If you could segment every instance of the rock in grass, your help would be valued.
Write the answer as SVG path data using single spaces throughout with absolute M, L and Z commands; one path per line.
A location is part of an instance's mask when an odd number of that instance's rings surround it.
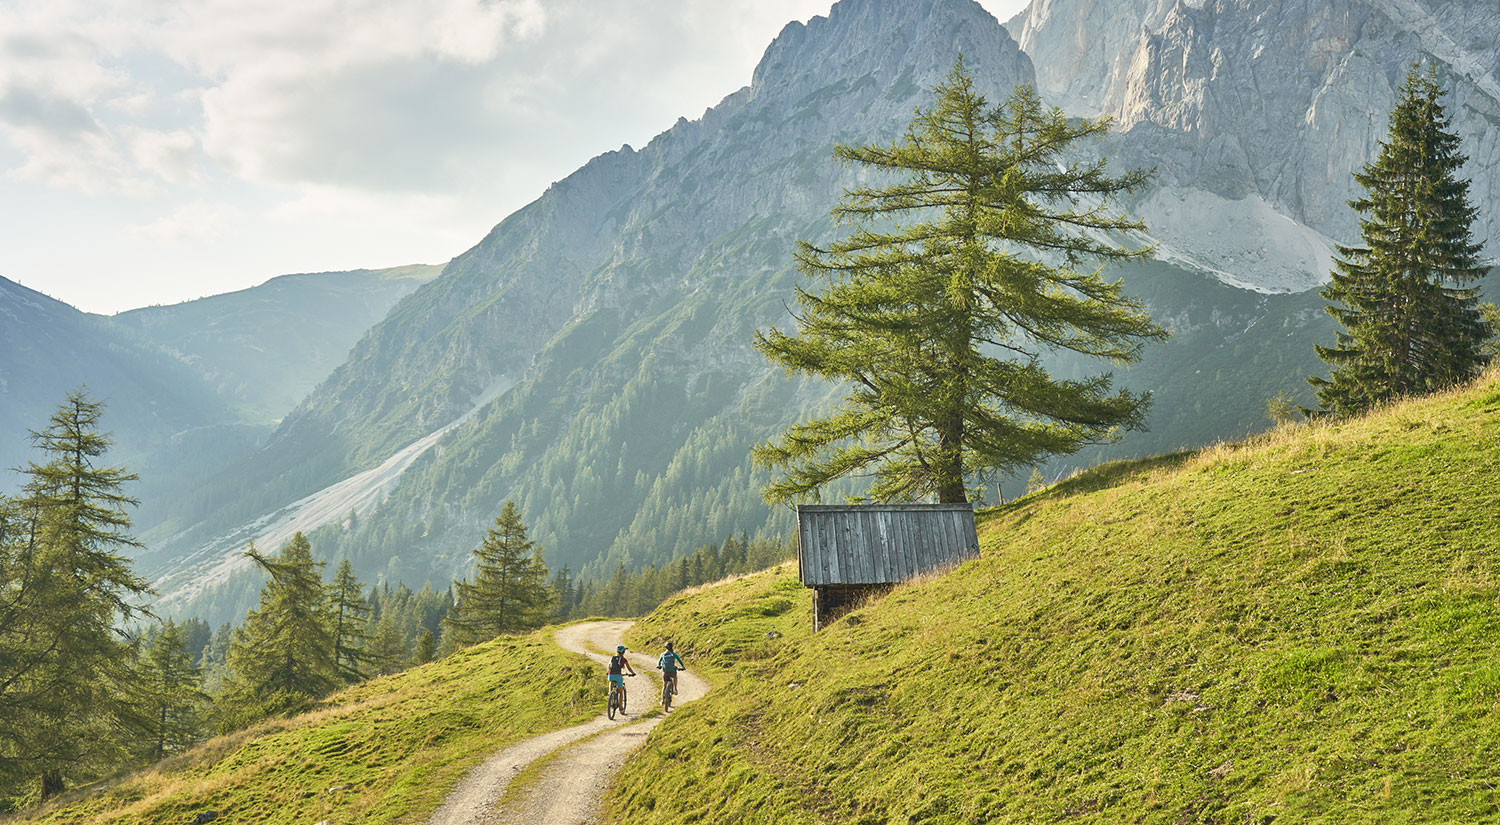
M 190 821 L 189 825 L 204 825 L 219 818 L 219 812 L 215 810 L 210 809 L 201 811 Z

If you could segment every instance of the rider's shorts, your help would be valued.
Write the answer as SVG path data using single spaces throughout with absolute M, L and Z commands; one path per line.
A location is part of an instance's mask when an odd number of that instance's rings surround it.
M 617 683 L 624 687 L 624 674 L 608 674 L 606 679 L 610 682 Z

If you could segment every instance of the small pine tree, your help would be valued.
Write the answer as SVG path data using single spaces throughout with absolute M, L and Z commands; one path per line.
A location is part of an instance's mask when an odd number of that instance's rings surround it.
M 424 629 L 418 638 L 411 662 L 413 666 L 421 665 L 430 662 L 435 658 L 436 650 L 436 640 L 432 631 Z
M 249 721 L 298 706 L 326 694 L 341 684 L 334 658 L 334 643 L 326 592 L 321 579 L 323 563 L 313 561 L 308 540 L 299 532 L 283 547 L 277 557 L 268 559 L 251 546 L 244 554 L 271 575 L 260 594 L 260 603 L 235 632 L 227 658 L 233 681 L 226 697 L 228 727 L 232 729 Z
M 1027 483 L 1026 492 L 1028 495 L 1043 490 L 1047 487 L 1046 481 L 1039 468 L 1034 467 Z
M 1290 394 L 1283 390 L 1268 400 L 1266 410 L 1267 416 L 1275 425 L 1280 426 L 1298 421 L 1300 417 L 1299 408 Z
M 399 671 L 406 657 L 405 641 L 394 611 L 385 611 L 376 623 L 366 650 L 366 659 L 371 672 L 376 675 L 385 675 Z
M 575 604 L 576 588 L 570 568 L 565 565 L 555 573 L 551 586 L 556 606 L 556 618 L 565 619 L 570 616 Z
M 1486 273 L 1470 231 L 1477 212 L 1468 202 L 1469 182 L 1456 177 L 1466 160 L 1441 100 L 1444 93 L 1433 72 L 1424 75 L 1414 67 L 1403 85 L 1378 157 L 1354 176 L 1366 194 L 1350 203 L 1361 215 L 1362 247 L 1339 247 L 1332 280 L 1323 290 L 1328 312 L 1344 327 L 1333 347 L 1316 347 L 1317 355 L 1331 366 L 1330 378 L 1309 377 L 1317 392 L 1323 413 L 1340 416 L 1358 413 L 1386 400 L 1434 391 L 1469 379 L 1485 364 L 1482 346 L 1489 333 L 1478 308 L 1478 291 L 1470 284 Z
M 541 559 L 541 549 L 528 540 L 526 528 L 514 503 L 508 500 L 479 548 L 473 551 L 479 565 L 474 582 L 462 581 L 457 583 L 458 595 L 454 609 L 447 619 L 457 645 L 465 645 L 487 640 L 503 634 L 520 632 L 541 626 L 549 617 L 552 607 L 552 595 L 547 583 L 547 570 Z
M 1487 328 L 1487 339 L 1482 348 L 1482 356 L 1487 364 L 1500 359 L 1500 307 L 1493 303 L 1487 302 L 1481 305 L 1480 309 L 1483 320 Z

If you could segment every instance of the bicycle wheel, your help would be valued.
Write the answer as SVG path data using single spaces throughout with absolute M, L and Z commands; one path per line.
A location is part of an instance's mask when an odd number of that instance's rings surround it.
M 607 706 L 607 716 L 612 721 L 615 717 L 616 708 L 619 701 L 619 696 L 617 688 L 611 684 Z
M 663 677 L 662 702 L 664 711 L 670 712 L 673 692 L 670 678 Z

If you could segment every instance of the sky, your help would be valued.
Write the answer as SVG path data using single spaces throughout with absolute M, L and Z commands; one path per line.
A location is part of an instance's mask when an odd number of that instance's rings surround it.
M 178 0 L 0 0 L 0 275 L 87 311 L 108 314 L 145 305 L 173 303 L 252 286 L 280 274 L 446 262 L 479 241 L 490 228 L 591 158 L 627 143 L 638 148 L 683 116 L 691 119 L 748 82 L 762 52 L 787 22 L 828 14 L 830 0 Z M 1017 13 L 1027 0 L 979 0 L 1002 22 Z

